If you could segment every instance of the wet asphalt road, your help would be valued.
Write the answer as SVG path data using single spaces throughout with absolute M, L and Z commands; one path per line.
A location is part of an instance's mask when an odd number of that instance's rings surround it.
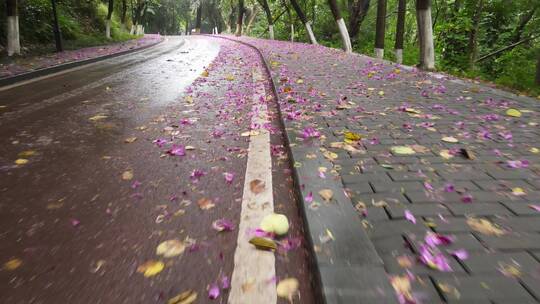
M 169 37 L 166 41 L 155 47 L 136 53 L 108 60 L 67 73 L 6 90 L 0 90 L 0 239 L 0 303 L 162 303 L 181 292 L 191 289 L 199 295 L 196 303 L 226 303 L 227 289 L 223 290 L 218 299 L 208 300 L 207 286 L 232 273 L 237 231 L 219 232 L 212 229 L 212 221 L 224 218 L 238 225 L 244 181 L 248 139 L 239 135 L 249 129 L 250 89 L 246 84 L 252 79 L 246 63 L 250 56 L 249 51 L 217 39 L 201 37 Z M 303 240 L 302 226 L 292 189 L 289 163 L 284 152 L 279 123 L 274 119 L 272 123 L 276 131 L 272 136 L 275 210 L 289 217 L 292 226 L 289 236 L 295 240 Z M 313 303 L 306 248 L 302 246 L 287 252 L 276 253 L 277 280 L 291 276 L 301 281 L 299 303 Z M 186 251 L 178 257 L 165 259 L 156 256 L 156 245 L 171 239 L 179 239 L 187 245 Z M 148 260 L 163 260 L 165 269 L 153 277 L 145 277 L 136 270 Z M 169 143 L 159 148 L 154 142 L 157 138 L 192 147 L 183 157 L 166 154 Z M 213 201 L 214 208 L 203 210 L 197 202 Z M 226 172 L 234 173 L 235 179 L 229 185 L 222 176 Z M 189 176 L 196 169 L 205 173 L 198 181 Z M 10 261 L 21 262 L 14 270 L 5 265 Z M 14 164 L 17 159 L 28 160 L 25 164 Z M 199 77 L 206 68 L 209 76 Z

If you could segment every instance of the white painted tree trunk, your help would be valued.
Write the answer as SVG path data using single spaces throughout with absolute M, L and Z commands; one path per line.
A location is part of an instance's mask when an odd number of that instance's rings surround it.
M 106 37 L 107 39 L 111 39 L 111 21 L 112 20 L 108 19 L 106 21 Z
M 294 42 L 295 34 L 294 28 L 294 24 L 291 24 L 291 38 L 290 36 L 291 42 Z
M 19 55 L 21 54 L 20 40 L 19 31 L 19 21 L 18 16 L 7 16 L 7 50 L 8 56 Z
M 375 47 L 375 52 L 376 58 L 383 59 L 384 57 L 384 49 L 376 48 Z
M 311 26 L 311 22 L 309 21 L 305 23 L 305 26 L 309 36 L 310 40 L 312 44 L 316 45 L 318 44 L 314 34 Z
M 144 33 L 144 27 L 141 25 L 137 25 L 136 30 L 136 35 L 143 35 Z
M 401 64 L 403 63 L 403 50 L 401 49 L 396 49 L 395 51 L 396 63 Z
M 136 26 L 134 23 L 131 27 L 130 32 L 131 35 L 134 35 L 135 34 Z
M 340 19 L 336 21 L 338 26 L 341 37 L 342 38 L 343 48 L 345 52 L 350 53 L 352 52 L 352 46 L 351 42 L 346 25 L 342 17 Z
M 218 29 L 219 28 L 215 27 L 215 34 L 218 35 L 219 34 Z
M 426 10 L 417 10 L 417 21 L 419 29 L 420 55 L 420 67 L 424 69 L 431 70 L 435 69 L 435 60 L 434 47 L 432 25 L 431 12 L 430 8 Z
M 274 40 L 274 32 L 273 25 L 269 25 L 268 27 L 269 31 L 269 39 Z

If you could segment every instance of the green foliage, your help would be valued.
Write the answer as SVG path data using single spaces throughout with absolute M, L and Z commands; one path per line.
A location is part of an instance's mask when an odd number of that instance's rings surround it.
M 471 66 L 470 34 L 474 28 L 474 16 L 479 11 L 478 0 L 439 0 L 432 2 L 432 17 L 434 25 L 434 34 L 437 69 L 459 76 L 481 78 L 502 85 L 534 94 L 540 90 L 534 83 L 536 59 L 534 55 L 535 50 L 540 50 L 540 38 L 520 45 Z M 540 2 L 536 0 L 518 0 L 514 1 L 498 0 L 484 0 L 484 5 L 480 13 L 476 43 L 477 57 L 491 53 L 524 38 L 540 34 Z M 298 0 L 309 20 L 313 20 L 313 29 L 320 44 L 341 49 L 341 40 L 334 20 L 326 0 Z M 371 0 L 371 4 L 357 37 L 352 37 L 354 52 L 374 56 L 375 27 L 377 0 Z M 409 0 L 407 6 L 403 61 L 407 65 L 414 65 L 418 63 L 419 52 L 417 40 L 415 1 Z M 385 59 L 395 60 L 393 52 L 397 18 L 397 0 L 387 0 L 387 17 L 385 41 Z M 289 40 L 291 22 L 286 13 L 274 24 L 277 39 Z M 309 42 L 302 26 L 291 7 L 292 22 L 296 25 L 298 41 Z M 356 0 L 343 0 L 338 2 L 347 26 L 350 18 L 348 6 Z M 274 0 L 269 1 L 274 17 L 285 7 L 282 1 Z M 266 18 L 259 16 L 253 35 L 259 35 L 266 27 Z M 536 12 L 523 28 L 519 28 L 519 24 L 536 5 Z
M 58 19 L 64 42 L 66 49 L 71 49 L 105 44 L 107 43 L 123 41 L 136 38 L 121 28 L 119 0 L 115 1 L 117 5 L 114 12 L 111 27 L 111 31 L 112 41 L 105 38 L 105 21 L 107 14 L 108 8 L 106 3 L 98 0 L 79 1 L 75 0 L 57 0 Z M 38 53 L 50 51 L 49 45 L 53 45 L 53 30 L 52 9 L 50 0 L 27 0 L 25 1 L 19 1 L 19 15 L 21 42 L 22 46 L 30 53 Z M 4 26 L 0 30 L 1 43 L 3 44 L 5 39 Z M 1 15 L 0 22 L 5 22 L 5 16 Z M 2 1 L 1 10 L 5 7 L 5 1 Z

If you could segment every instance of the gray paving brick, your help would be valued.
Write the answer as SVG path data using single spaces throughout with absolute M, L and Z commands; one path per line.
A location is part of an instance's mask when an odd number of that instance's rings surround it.
M 380 174 L 374 174 L 372 173 L 370 174 L 347 175 L 343 175 L 342 178 L 344 184 L 352 184 L 365 183 L 371 181 L 391 181 L 390 177 L 384 173 Z
M 504 205 L 509 209 L 515 214 L 521 216 L 540 216 L 540 212 L 537 211 L 529 206 L 531 202 L 523 201 L 502 201 L 503 206 Z
M 385 221 L 390 219 L 390 218 L 386 211 L 383 207 L 376 207 L 370 206 L 372 207 L 367 207 L 365 210 L 366 215 L 361 218 L 363 218 L 370 222 L 370 223 L 380 221 Z
M 538 190 L 540 190 L 540 179 L 529 179 L 525 181 L 527 181 L 527 183 L 528 183 Z
M 433 204 L 429 205 L 425 204 L 421 205 L 413 205 L 415 204 L 405 206 L 393 204 L 389 204 L 386 209 L 389 213 L 393 219 L 397 219 L 404 218 L 405 210 L 409 210 L 414 216 L 418 217 L 425 216 L 429 216 L 450 215 L 449 211 L 444 205 L 440 204 Z
M 438 178 L 435 174 L 427 172 L 422 173 L 414 172 L 405 172 L 391 171 L 387 174 L 389 174 L 392 179 L 392 180 L 400 182 L 403 181 L 425 181 L 423 180 Z
M 492 170 L 487 172 L 490 176 L 496 179 L 506 180 L 515 179 L 530 179 L 535 177 L 535 176 L 531 171 L 523 169 L 515 169 L 511 170 Z
M 493 216 L 510 215 L 512 214 L 507 208 L 500 204 L 496 203 L 464 203 L 460 204 L 450 204 L 446 205 L 449 210 L 455 215 L 460 216 L 468 215 L 483 216 Z
M 540 299 L 540 278 L 537 272 L 536 274 L 532 275 L 527 275 L 520 278 L 521 281 L 524 285 L 528 291 L 536 297 L 536 299 Z
M 389 157 L 380 156 L 376 157 L 375 156 L 376 161 L 380 164 L 412 164 L 419 163 L 420 159 L 417 157 L 397 157 L 393 156 Z
M 516 179 L 514 180 L 498 180 L 494 181 L 486 180 L 478 180 L 472 181 L 484 190 L 493 191 L 504 191 L 511 192 L 512 188 L 519 187 L 523 189 L 528 192 L 534 190 L 534 187 L 525 180 Z
M 540 232 L 540 215 L 535 217 L 534 216 L 512 217 L 496 217 L 492 220 L 501 226 L 506 228 L 509 230 L 519 232 Z
M 339 267 L 333 266 L 323 266 L 320 270 L 321 278 L 323 289 L 322 291 L 326 298 L 326 303 L 365 303 L 398 304 L 397 299 L 382 267 L 375 267 L 359 266 L 349 267 L 343 266 Z
M 505 272 L 510 272 L 512 268 L 518 270 L 521 274 L 536 273 L 540 270 L 540 263 L 536 260 L 527 252 L 514 252 L 512 253 L 490 253 L 472 254 L 466 259 L 462 261 L 462 262 L 471 273 L 475 275 L 484 274 L 494 274 L 501 275 Z
M 406 182 L 389 182 L 373 181 L 369 183 L 371 184 L 376 193 L 385 192 L 398 192 L 403 193 L 411 191 L 421 191 L 424 187 L 422 183 L 416 181 Z
M 366 182 L 362 182 L 364 183 L 355 183 L 351 184 L 347 183 L 344 183 L 345 188 L 349 189 L 357 195 L 366 194 L 370 194 L 374 193 L 372 188 L 370 184 Z
M 469 233 L 450 234 L 454 239 L 452 243 L 448 245 L 439 247 L 440 250 L 447 253 L 450 253 L 455 250 L 464 249 L 470 252 L 485 252 L 485 248 L 479 240 Z M 419 251 L 420 246 L 424 241 L 425 234 L 415 234 L 410 233 L 406 237 L 409 243 L 415 251 Z
M 412 191 L 405 194 L 410 201 L 414 204 L 438 203 L 447 202 L 460 202 L 462 195 L 455 192 L 450 192 L 436 191 L 436 192 L 418 191 L 414 192 Z
M 540 234 L 532 233 L 514 233 L 501 236 L 487 236 L 482 234 L 478 234 L 478 236 L 487 247 L 496 250 L 522 251 L 523 250 L 540 250 Z
M 400 204 L 409 205 L 409 202 L 406 197 L 399 193 L 377 193 L 373 194 L 367 194 L 361 195 L 358 199 L 368 204 L 375 202 L 390 204 Z
M 444 179 L 449 181 L 462 180 L 493 180 L 493 177 L 490 176 L 483 172 L 477 171 L 470 171 L 450 172 L 439 171 L 439 170 L 436 172 Z
M 437 218 L 430 219 L 433 224 L 433 228 L 436 232 L 441 233 L 454 233 L 467 232 L 471 232 L 472 230 L 468 224 L 466 218 L 461 218 L 447 217 L 443 219 Z
M 373 223 L 369 229 L 366 229 L 369 237 L 372 239 L 382 238 L 392 236 L 401 235 L 405 235 L 409 233 L 414 232 L 420 233 L 430 229 L 423 224 L 421 219 L 417 219 L 417 224 L 412 223 L 407 220 L 400 220 L 384 221 Z
M 393 237 L 381 238 L 372 240 L 375 248 L 379 255 L 396 253 L 409 252 L 410 245 L 403 237 L 399 236 L 391 236 Z
M 462 266 L 451 256 L 446 256 L 452 271 L 448 272 L 442 272 L 438 270 L 431 268 L 424 264 L 420 262 L 417 256 L 409 254 L 394 255 L 390 254 L 381 256 L 383 260 L 386 271 L 390 274 L 397 275 L 401 275 L 406 274 L 408 270 L 417 275 L 423 276 L 432 275 L 436 274 L 439 275 L 445 274 L 453 276 L 460 275 L 465 275 L 466 273 Z
M 436 285 L 442 292 L 445 298 L 449 300 L 474 301 L 478 300 L 505 301 L 514 301 L 511 303 L 523 303 L 523 301 L 533 301 L 534 299 L 518 281 L 514 279 L 505 277 L 479 276 L 474 276 L 470 277 L 459 277 L 451 278 L 439 277 L 435 278 Z

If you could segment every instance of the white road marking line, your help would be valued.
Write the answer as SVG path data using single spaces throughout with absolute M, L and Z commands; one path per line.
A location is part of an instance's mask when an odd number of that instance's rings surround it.
M 277 299 L 275 279 L 275 257 L 273 252 L 258 250 L 249 243 L 250 236 L 249 232 L 259 227 L 260 223 L 264 216 L 273 213 L 274 207 L 272 188 L 272 167 L 270 151 L 270 132 L 262 127 L 257 133 L 250 136 L 250 140 L 242 203 L 237 245 L 234 258 L 234 268 L 231 281 L 231 291 L 229 296 L 228 303 L 233 304 L 277 304 Z M 252 122 L 261 126 L 268 122 L 268 114 L 266 104 L 260 102 L 260 98 L 265 96 L 265 91 L 260 70 L 253 70 L 253 81 L 255 85 L 253 113 L 258 113 L 252 117 Z M 253 193 L 250 188 L 250 182 L 257 179 L 262 180 L 265 184 L 264 190 L 258 194 Z

